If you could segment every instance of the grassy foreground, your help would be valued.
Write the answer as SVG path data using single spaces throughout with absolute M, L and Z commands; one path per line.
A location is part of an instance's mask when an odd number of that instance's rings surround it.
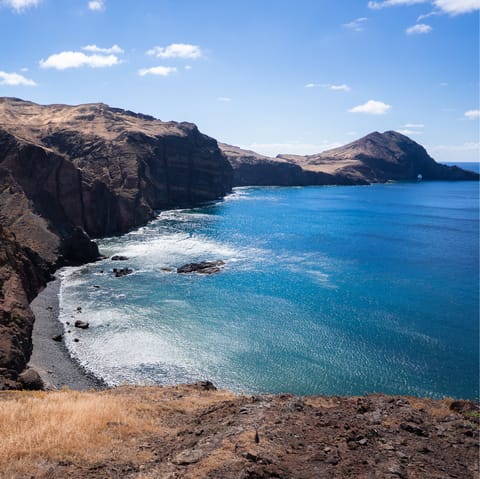
M 428 478 L 448 477 L 475 478 L 478 473 L 478 407 L 469 401 L 443 401 L 375 395 L 359 398 L 300 398 L 289 395 L 273 396 L 238 396 L 226 391 L 210 390 L 206 383 L 170 387 L 125 387 L 99 392 L 80 392 L 67 389 L 53 392 L 0 392 L 0 478 L 141 478 L 278 478 L 362 477 Z

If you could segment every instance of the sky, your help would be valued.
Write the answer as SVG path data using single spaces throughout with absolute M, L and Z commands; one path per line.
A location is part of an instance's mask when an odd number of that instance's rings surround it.
M 373 131 L 397 130 L 422 144 L 438 162 L 480 161 L 479 50 L 479 22 L 480 0 L 65 0 L 0 0 L 0 96 L 16 97 L 42 104 L 60 103 L 71 104 L 102 102 L 109 105 L 152 115 L 162 120 L 188 121 L 197 124 L 200 130 L 220 141 L 274 156 L 281 153 L 312 154 L 353 141 Z

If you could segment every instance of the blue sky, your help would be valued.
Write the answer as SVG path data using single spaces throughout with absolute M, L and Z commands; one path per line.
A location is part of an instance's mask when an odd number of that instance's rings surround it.
M 272 155 L 280 153 L 310 154 L 349 142 L 372 131 L 398 130 L 427 147 L 432 156 L 439 161 L 479 161 L 479 0 L 146 0 L 0 0 L 0 96 L 14 96 L 43 104 L 58 103 L 73 104 L 99 102 L 152 115 L 163 120 L 190 121 L 196 123 L 202 131 L 222 141 Z

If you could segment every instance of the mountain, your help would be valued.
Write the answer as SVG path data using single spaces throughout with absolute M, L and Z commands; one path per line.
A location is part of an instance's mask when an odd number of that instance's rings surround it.
M 479 180 L 479 174 L 464 170 L 455 166 L 449 166 L 438 164 L 431 158 L 423 147 L 406 136 L 394 131 L 387 131 L 383 133 L 375 132 L 344 146 L 309 156 L 287 155 L 278 155 L 279 159 L 292 162 L 307 171 L 329 174 L 338 177 L 348 178 L 352 180 L 362 180 L 368 183 L 373 183 L 391 181 L 415 181 L 420 174 L 423 180 L 446 180 L 450 181 L 467 180 Z
M 275 158 L 268 157 L 249 150 L 244 150 L 238 147 L 222 143 L 219 143 L 219 147 L 230 163 L 233 169 L 233 186 L 295 186 L 318 185 L 341 185 L 364 184 L 361 180 L 340 177 L 324 172 L 308 170 L 288 158 L 279 157 Z
M 99 104 L 73 106 L 61 105 L 43 106 L 13 98 L 0 98 L 0 389 L 3 377 L 13 384 L 28 359 L 31 350 L 30 333 L 33 320 L 28 304 L 52 271 L 63 264 L 78 264 L 98 259 L 98 247 L 89 238 L 123 233 L 152 219 L 158 209 L 193 205 L 220 198 L 231 191 L 233 170 L 219 149 L 215 140 L 203 134 L 191 123 L 163 122 L 152 117 Z

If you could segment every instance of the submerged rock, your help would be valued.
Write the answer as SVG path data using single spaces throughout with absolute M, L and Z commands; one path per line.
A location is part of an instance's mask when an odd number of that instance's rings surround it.
M 225 264 L 225 262 L 221 260 L 215 261 L 205 261 L 197 263 L 189 263 L 182 266 L 177 269 L 177 273 L 188 273 L 211 274 L 220 272 L 221 268 L 219 268 Z

